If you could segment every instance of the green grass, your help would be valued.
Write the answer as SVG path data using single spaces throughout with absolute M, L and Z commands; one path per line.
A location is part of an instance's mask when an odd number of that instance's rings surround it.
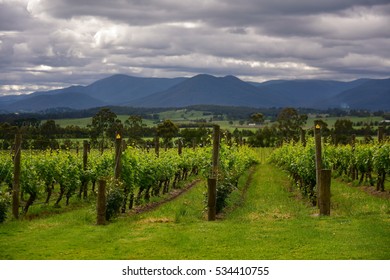
M 72 126 L 87 127 L 87 125 L 91 124 L 92 120 L 93 119 L 89 117 L 87 118 L 80 118 L 62 119 L 56 119 L 55 122 L 57 124 L 61 126 L 61 127 Z
M 369 117 L 347 116 L 344 116 L 346 117 L 325 117 L 321 118 L 313 117 L 308 118 L 306 125 L 306 129 L 312 128 L 314 125 L 314 121 L 320 119 L 327 123 L 328 124 L 328 128 L 333 128 L 335 123 L 338 119 L 347 119 L 353 122 L 354 123 L 360 122 L 367 123 L 384 120 L 383 119 L 382 117 L 373 117 L 375 116 Z
M 159 113 L 160 119 L 169 119 L 173 121 L 180 121 L 178 122 L 186 121 L 202 119 L 208 119 L 213 115 L 204 115 L 203 111 L 190 110 L 184 109 L 177 109 L 179 110 L 175 110 L 167 111 Z
M 77 118 L 63 119 L 59 119 L 55 120 L 56 124 L 60 125 L 61 127 L 72 126 L 70 125 L 77 126 L 84 128 L 91 124 L 92 122 L 92 117 L 88 117 L 84 118 Z M 118 115 L 118 120 L 119 118 L 122 122 L 123 123 L 127 120 L 129 116 L 127 115 Z M 154 126 L 153 121 L 144 119 L 143 122 L 145 124 L 148 126 Z
M 318 211 L 299 198 L 296 192 L 291 192 L 289 181 L 285 174 L 276 168 L 267 164 L 263 164 L 255 167 L 251 183 L 244 200 L 238 191 L 232 196 L 231 203 L 222 219 L 212 222 L 206 221 L 204 203 L 205 183 L 201 183 L 172 202 L 163 205 L 151 212 L 132 216 L 124 215 L 105 226 L 95 226 L 95 208 L 93 204 L 84 208 L 29 221 L 25 220 L 20 221 L 10 220 L 0 226 L 0 259 L 386 259 L 390 258 L 390 201 L 368 195 L 361 190 L 337 181 L 332 181 L 332 210 L 330 217 L 317 217 Z M 244 175 L 240 183 L 241 187 L 245 185 L 248 174 Z
M 203 111 L 190 110 L 184 109 L 179 109 L 175 110 L 171 110 L 159 113 L 160 120 L 169 119 L 176 123 L 187 124 L 200 119 L 205 119 L 208 121 L 212 116 Z M 350 119 L 353 123 L 362 122 L 370 122 L 381 121 L 383 117 L 367 117 L 348 116 L 344 117 L 325 117 L 320 118 L 327 123 L 329 128 L 333 128 L 337 119 Z M 215 121 L 212 123 L 220 125 L 221 128 L 233 132 L 237 128 L 240 130 L 244 129 L 247 130 L 256 131 L 260 128 L 247 125 L 247 123 L 240 125 L 238 120 L 233 121 L 233 125 L 227 120 L 222 121 Z M 65 119 L 54 120 L 62 127 L 64 127 L 72 125 L 82 127 L 87 127 L 92 121 L 92 116 L 87 118 Z M 315 116 L 310 116 L 307 121 L 305 128 L 308 129 L 313 128 L 315 120 L 320 119 Z M 155 120 L 149 119 L 144 119 L 143 123 L 149 127 L 156 126 Z M 128 119 L 129 115 L 118 115 L 118 118 L 124 123 Z M 267 124 L 268 126 L 276 123 L 272 122 Z

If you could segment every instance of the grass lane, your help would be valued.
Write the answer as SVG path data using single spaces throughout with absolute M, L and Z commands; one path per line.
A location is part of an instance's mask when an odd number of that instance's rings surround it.
M 286 175 L 276 168 L 267 164 L 263 164 L 256 167 L 251 183 L 246 193 L 245 200 L 241 202 L 239 193 L 232 196 L 232 207 L 227 210 L 223 218 L 213 222 L 206 222 L 204 204 L 205 183 L 201 183 L 172 202 L 163 205 L 153 211 L 134 216 L 122 216 L 106 226 L 95 226 L 95 205 L 69 212 L 31 221 L 9 221 L 0 226 L 0 259 L 390 259 L 390 200 L 373 197 L 356 188 L 350 187 L 337 181 L 332 181 L 332 210 L 330 217 L 319 217 L 314 215 L 319 211 L 298 198 L 296 193 L 289 191 L 289 181 Z M 245 184 L 246 174 L 241 181 L 241 187 Z

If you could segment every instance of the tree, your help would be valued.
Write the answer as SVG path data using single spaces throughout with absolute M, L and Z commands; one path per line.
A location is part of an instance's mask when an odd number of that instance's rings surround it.
M 300 138 L 301 128 L 306 122 L 308 117 L 304 114 L 300 115 L 296 109 L 292 108 L 284 108 L 279 114 L 277 118 L 278 125 L 278 129 L 281 137 L 283 141 L 287 141 L 287 142 L 291 141 L 298 142 Z
M 253 114 L 252 114 L 250 118 L 254 123 L 258 124 L 262 124 L 264 121 L 264 115 L 261 113 L 255 113 Z
M 182 137 L 182 139 L 184 146 L 186 146 L 190 147 L 198 144 L 207 145 L 209 141 L 210 129 L 207 128 L 203 126 L 201 126 L 197 128 L 186 128 L 181 130 L 180 133 L 180 137 Z
M 57 140 L 56 140 L 60 127 L 56 124 L 54 120 L 47 120 L 44 124 L 43 122 L 39 128 L 38 133 L 38 134 L 36 138 L 33 143 L 33 147 L 39 149 L 45 149 L 49 148 L 53 149 L 57 149 L 59 148 L 59 144 Z
M 249 137 L 248 140 L 249 145 L 253 146 L 254 147 L 271 147 L 275 146 L 276 141 L 277 137 L 277 132 L 275 127 L 274 126 L 268 127 L 270 126 L 265 126 L 264 128 L 258 129 L 254 135 Z
M 8 123 L 0 123 L 0 135 L 3 140 L 1 147 L 3 149 L 8 149 L 12 144 L 15 137 L 15 134 L 17 129 L 16 127 L 11 125 Z
M 120 129 L 120 120 L 117 119 L 117 115 L 107 108 L 102 108 L 92 119 L 92 124 L 89 126 L 91 130 L 91 135 L 90 135 L 92 143 L 99 144 L 100 148 L 103 150 L 107 143 L 106 144 L 107 139 L 115 139 L 115 132 L 119 132 L 118 129 Z
M 321 120 L 318 120 L 318 124 L 320 125 L 321 129 L 321 136 L 324 137 L 325 141 L 331 136 L 331 132 L 329 128 L 328 129 L 328 125 L 325 121 Z M 314 131 L 312 128 L 308 133 L 309 135 L 314 136 Z
M 128 117 L 128 118 L 125 122 L 126 131 L 129 135 L 128 142 L 131 144 L 143 143 L 142 136 L 143 138 L 143 129 L 144 129 L 146 125 L 142 123 L 142 118 L 136 115 L 132 115 Z
M 157 135 L 162 138 L 163 138 L 165 146 L 167 147 L 169 143 L 172 139 L 174 137 L 178 134 L 179 130 L 178 126 L 175 124 L 170 120 L 165 120 L 164 122 L 160 123 L 157 127 Z
M 335 145 L 342 144 L 346 144 L 350 143 L 351 137 L 353 133 L 354 135 L 353 123 L 351 120 L 345 119 L 339 119 L 335 121 L 334 130 L 334 143 Z
M 363 129 L 362 129 L 364 137 L 364 142 L 367 143 L 371 143 L 373 141 L 373 137 L 372 136 L 374 132 L 371 125 L 368 123 L 366 123 Z

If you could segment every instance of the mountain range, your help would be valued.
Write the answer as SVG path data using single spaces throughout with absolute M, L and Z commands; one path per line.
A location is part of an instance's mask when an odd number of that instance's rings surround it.
M 87 86 L 75 86 L 43 92 L 36 92 L 26 95 L 0 96 L 0 111 L 4 113 L 21 112 L 36 112 L 54 108 L 85 109 L 106 106 L 151 107 L 182 107 L 194 105 L 209 105 L 246 106 L 258 108 L 283 107 L 300 107 L 324 109 L 331 108 L 340 108 L 378 110 L 390 110 L 390 79 L 360 79 L 348 82 L 325 80 L 274 80 L 261 83 L 245 82 L 234 76 L 217 77 L 205 74 L 200 74 L 190 78 L 150 78 L 136 77 L 118 74 L 97 81 Z

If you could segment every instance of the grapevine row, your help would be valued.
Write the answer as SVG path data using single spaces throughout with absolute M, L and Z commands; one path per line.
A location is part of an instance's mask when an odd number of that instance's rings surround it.
M 334 176 L 345 176 L 352 180 L 359 180 L 360 185 L 366 180 L 372 187 L 376 181 L 377 190 L 384 191 L 384 186 L 386 175 L 390 173 L 390 143 L 373 143 L 371 144 L 361 144 L 341 146 L 337 146 L 325 144 L 323 148 L 323 155 L 322 164 L 324 168 L 332 169 Z M 299 143 L 294 143 L 286 144 L 275 150 L 271 156 L 271 161 L 286 170 L 296 185 L 299 187 L 303 194 L 309 197 L 314 204 L 316 200 L 316 181 L 315 158 L 315 149 L 314 142 L 311 138 L 305 147 Z
M 27 213 L 31 205 L 40 201 L 47 204 L 54 200 L 54 206 L 58 207 L 63 199 L 67 206 L 71 197 L 79 191 L 79 197 L 84 191 L 84 197 L 87 197 L 87 186 L 92 185 L 92 193 L 94 193 L 96 182 L 100 179 L 110 180 L 113 176 L 115 160 L 113 154 L 108 152 L 101 154 L 93 149 L 89 154 L 87 166 L 83 169 L 83 158 L 75 153 L 67 151 L 49 151 L 41 152 L 27 151 L 23 153 L 21 169 L 21 187 L 23 212 Z M 179 181 L 186 180 L 188 176 L 200 174 L 207 178 L 211 171 L 211 146 L 200 149 L 185 149 L 180 156 L 176 150 L 172 149 L 162 152 L 157 157 L 154 152 L 149 153 L 137 148 L 128 147 L 121 155 L 121 170 L 119 189 L 111 187 L 108 194 L 108 201 L 115 200 L 119 203 L 123 212 L 137 204 L 141 204 L 148 201 L 151 196 L 158 196 L 168 192 L 170 188 L 177 188 Z M 255 161 L 255 155 L 248 147 L 229 147 L 223 144 L 221 149 L 220 168 L 221 186 L 236 186 L 240 176 L 247 167 Z M 0 156 L 1 163 L 0 176 L 0 199 L 12 191 L 13 169 L 12 156 L 3 152 Z M 112 185 L 119 185 L 112 180 Z

